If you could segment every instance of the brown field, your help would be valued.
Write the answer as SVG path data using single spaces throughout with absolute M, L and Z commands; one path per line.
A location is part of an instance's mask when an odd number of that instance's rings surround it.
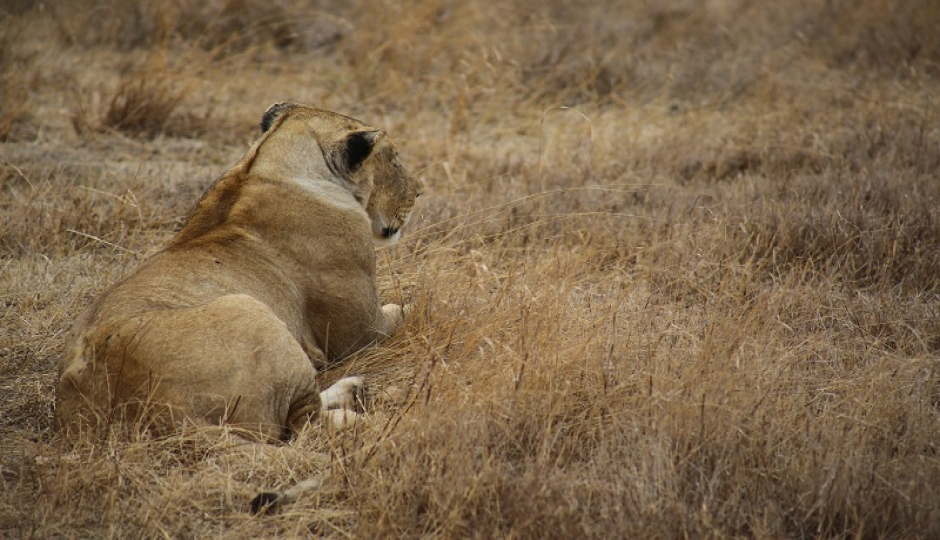
M 167 538 L 306 536 L 373 538 L 940 538 L 940 4 L 934 0 L 680 0 L 514 1 L 88 0 L 41 2 L 0 1 L 0 537 Z M 370 425 L 336 435 L 312 426 L 288 446 L 248 450 L 224 436 L 190 432 L 177 437 L 89 440 L 68 448 L 52 430 L 57 360 L 70 322 L 98 294 L 170 239 L 201 192 L 246 150 L 269 103 L 292 99 L 351 115 L 387 130 L 428 187 L 399 246 L 379 252 L 382 297 L 418 307 L 398 335 L 323 375 L 324 384 L 346 373 L 364 374 L 375 389 L 397 384 L 405 393 L 375 407 Z M 261 490 L 288 486 L 326 468 L 333 474 L 321 491 L 270 516 L 251 516 L 247 504 Z

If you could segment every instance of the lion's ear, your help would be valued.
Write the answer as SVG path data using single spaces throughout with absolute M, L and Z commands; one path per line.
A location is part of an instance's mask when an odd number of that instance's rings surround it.
M 262 118 L 260 126 L 263 133 L 267 132 L 277 119 L 281 117 L 285 113 L 299 106 L 298 104 L 289 102 L 280 102 L 272 105 L 267 109 Z
M 371 154 L 377 142 L 384 136 L 384 132 L 380 130 L 372 130 L 368 131 L 356 131 L 349 134 L 345 142 L 346 150 L 346 169 L 351 173 L 357 171 L 362 164 Z

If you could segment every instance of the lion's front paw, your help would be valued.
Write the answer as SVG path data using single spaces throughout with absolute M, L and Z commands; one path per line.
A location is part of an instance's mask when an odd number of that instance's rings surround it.
M 347 377 L 339 380 L 324 391 L 320 393 L 322 409 L 340 409 L 363 412 L 364 408 L 364 404 L 366 400 L 366 389 L 364 381 L 362 377 L 355 376 L 353 377 Z
M 391 334 L 400 327 L 404 320 L 404 311 L 401 305 L 391 303 L 383 305 L 382 310 L 386 324 L 384 332 L 387 336 Z

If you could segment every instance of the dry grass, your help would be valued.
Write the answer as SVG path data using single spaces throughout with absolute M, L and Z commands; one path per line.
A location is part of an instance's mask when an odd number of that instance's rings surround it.
M 0 535 L 30 537 L 250 537 L 271 536 L 598 538 L 756 537 L 933 538 L 940 536 L 940 209 L 940 3 L 869 0 L 597 2 L 508 2 L 496 9 L 481 1 L 347 2 L 198 2 L 163 0 L 156 2 L 53 3 L 41 10 L 10 2 L 0 39 Z M 350 114 L 388 129 L 429 188 L 401 245 L 379 255 L 383 296 L 416 303 L 416 314 L 397 336 L 324 375 L 324 383 L 351 371 L 407 390 L 399 401 L 377 406 L 371 427 L 337 436 L 312 427 L 289 446 L 246 449 L 215 433 L 189 433 L 165 439 L 91 440 L 67 449 L 50 429 L 57 357 L 70 321 L 98 294 L 169 238 L 201 191 L 245 150 L 268 103 L 291 98 Z M 260 490 L 289 484 L 326 468 L 334 475 L 321 492 L 269 517 L 248 516 L 248 501 Z

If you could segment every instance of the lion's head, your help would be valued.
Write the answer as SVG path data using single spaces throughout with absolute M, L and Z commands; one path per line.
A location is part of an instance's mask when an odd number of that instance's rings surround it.
M 278 103 L 270 107 L 263 116 L 261 126 L 264 133 L 274 130 L 288 133 L 300 130 L 313 135 L 319 146 L 326 165 L 336 178 L 345 183 L 356 199 L 365 209 L 370 219 L 374 243 L 379 246 L 392 244 L 398 240 L 414 206 L 415 199 L 423 193 L 423 184 L 408 172 L 400 161 L 396 148 L 383 131 L 369 126 L 355 119 L 336 113 L 293 103 Z M 292 156 L 283 156 L 283 160 L 291 160 Z

